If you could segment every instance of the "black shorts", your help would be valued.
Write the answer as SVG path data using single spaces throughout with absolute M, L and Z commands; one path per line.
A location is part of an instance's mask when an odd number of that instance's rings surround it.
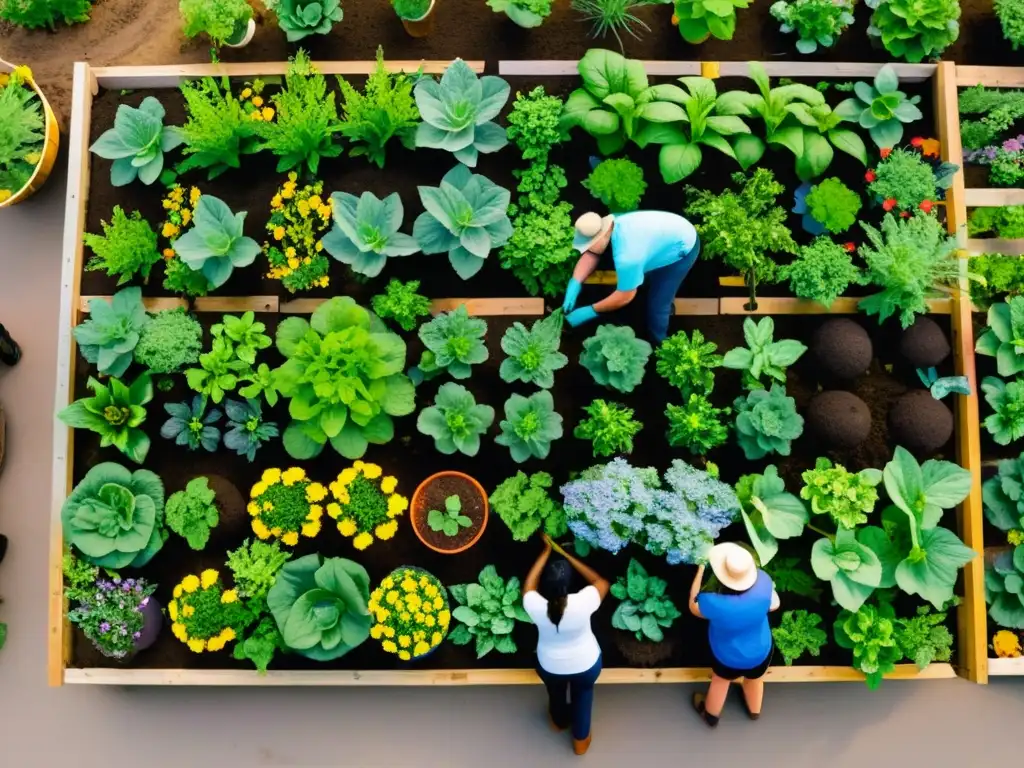
M 748 669 L 738 669 L 722 664 L 712 653 L 712 669 L 715 675 L 721 678 L 731 681 L 741 678 L 752 680 L 760 679 L 764 675 L 771 664 L 773 658 L 774 648 L 774 644 L 765 661 L 756 667 Z

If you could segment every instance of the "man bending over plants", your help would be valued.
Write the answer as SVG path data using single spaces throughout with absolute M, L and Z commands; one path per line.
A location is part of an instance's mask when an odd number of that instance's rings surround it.
M 695 227 L 682 216 L 662 211 L 636 211 L 628 213 L 604 216 L 589 211 L 576 220 L 574 246 L 581 254 L 568 285 L 563 306 L 569 324 L 574 327 L 593 320 L 601 313 L 611 312 L 627 305 L 634 299 L 641 284 L 647 282 L 647 314 L 648 334 L 657 344 L 665 339 L 674 300 L 680 286 L 696 260 L 700 250 L 699 238 Z M 617 276 L 617 287 L 609 296 L 590 306 L 575 308 L 582 284 L 596 268 L 601 256 L 610 246 Z

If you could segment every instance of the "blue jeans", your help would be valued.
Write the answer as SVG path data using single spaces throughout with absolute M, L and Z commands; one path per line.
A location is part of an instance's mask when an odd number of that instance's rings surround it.
M 562 729 L 571 725 L 573 738 L 579 740 L 586 739 L 590 734 L 594 687 L 602 669 L 602 661 L 600 656 L 594 665 L 586 671 L 569 675 L 564 675 L 549 673 L 538 665 L 536 669 L 546 687 L 549 698 L 549 712 L 554 723 Z
M 700 252 L 700 242 L 698 238 L 693 248 L 676 262 L 652 271 L 645 276 L 647 287 L 647 317 L 648 333 L 652 341 L 659 343 L 667 337 L 669 319 L 672 313 L 675 298 L 683 281 L 695 262 Z

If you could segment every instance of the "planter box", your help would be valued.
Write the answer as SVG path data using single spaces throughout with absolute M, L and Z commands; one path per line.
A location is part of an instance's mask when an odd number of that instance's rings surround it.
M 72 634 L 65 617 L 61 568 L 63 545 L 60 517 L 62 503 L 73 487 L 73 432 L 55 419 L 51 510 L 48 678 L 50 685 L 75 684 L 139 685 L 310 685 L 315 686 L 420 685 L 495 685 L 539 683 L 534 671 L 526 669 L 272 671 L 266 676 L 238 669 L 149 669 L 76 667 L 71 652 Z M 63 261 L 58 372 L 55 411 L 72 402 L 77 354 L 71 331 L 88 308 L 88 296 L 80 295 L 90 160 L 88 149 L 92 101 L 100 86 L 114 89 L 175 88 L 181 80 L 207 75 L 226 75 L 243 79 L 284 73 L 284 63 L 261 63 L 149 67 L 92 68 L 88 63 L 75 64 Z M 959 675 L 977 682 L 987 682 L 983 570 L 980 556 L 964 570 L 964 599 L 958 610 L 958 651 L 957 664 L 933 664 L 922 673 L 912 664 L 899 665 L 891 679 L 943 679 Z M 978 400 L 976 395 L 956 397 L 956 438 L 959 462 L 974 473 L 975 487 L 958 512 L 959 533 L 967 545 L 982 553 Z M 956 68 L 952 63 L 895 66 L 901 78 L 915 82 L 932 81 L 935 89 L 936 117 L 944 158 L 955 161 L 961 156 L 956 104 Z M 973 340 L 970 303 L 965 293 L 933 302 L 932 312 L 951 316 L 956 372 L 974 378 Z M 323 299 L 280 300 L 277 296 L 208 297 L 194 302 L 196 312 L 253 311 L 284 314 L 310 313 Z M 769 76 L 871 78 L 881 65 L 813 62 L 774 62 L 766 64 Z M 601 677 L 602 684 L 701 682 L 710 678 L 707 667 L 655 669 L 608 668 Z M 464 304 L 476 315 L 543 315 L 543 299 L 455 298 L 434 301 L 434 312 Z M 765 679 L 775 682 L 863 681 L 863 676 L 851 668 L 835 666 L 775 666 Z M 760 298 L 757 314 L 815 315 L 856 312 L 857 298 L 839 299 L 829 311 L 810 301 L 788 298 Z M 672 76 L 703 74 L 710 77 L 746 75 L 746 63 L 645 62 L 651 75 Z M 743 297 L 676 300 L 678 315 L 746 315 Z M 500 62 L 499 74 L 542 77 L 576 75 L 576 61 Z M 948 193 L 948 219 L 951 233 L 961 229 L 965 213 L 962 173 Z M 367 74 L 374 62 L 322 62 L 317 65 L 324 74 Z M 185 305 L 184 301 L 172 298 L 147 298 L 150 310 Z M 425 72 L 442 72 L 449 62 L 423 62 Z M 389 62 L 392 69 L 416 70 L 421 62 Z M 483 71 L 483 62 L 469 62 L 476 71 Z

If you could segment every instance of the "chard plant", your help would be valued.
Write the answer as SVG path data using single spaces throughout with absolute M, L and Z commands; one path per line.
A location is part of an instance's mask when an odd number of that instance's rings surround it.
M 256 453 L 263 444 L 279 436 L 279 431 L 276 423 L 264 421 L 260 401 L 253 399 L 238 401 L 229 399 L 224 403 L 227 416 L 227 428 L 223 438 L 224 446 L 238 455 L 246 457 L 249 462 L 254 462 Z
M 491 250 L 503 246 L 512 234 L 512 225 L 507 214 L 511 193 L 481 175 L 474 174 L 464 165 L 458 164 L 445 175 L 439 187 L 419 186 L 420 199 L 426 210 L 415 219 L 413 235 L 423 253 L 427 255 L 446 253 L 453 268 L 464 281 L 479 272 Z
M 487 361 L 489 354 L 484 340 L 487 330 L 487 323 L 483 318 L 469 316 L 466 305 L 462 304 L 454 310 L 437 315 L 434 319 L 420 327 L 418 334 L 425 347 L 417 367 L 419 372 L 428 379 L 447 371 L 454 379 L 466 379 L 471 376 L 472 366 Z
M 208 485 L 208 479 L 204 477 L 197 477 L 187 483 L 185 490 L 174 493 L 167 499 L 165 507 L 165 518 L 167 527 L 185 539 L 192 550 L 202 551 L 209 541 L 211 530 L 219 524 L 219 510 L 215 503 L 216 494 Z
M 221 437 L 221 432 L 215 425 L 223 415 L 219 409 L 206 410 L 207 403 L 204 395 L 196 395 L 190 404 L 186 402 L 164 404 L 165 410 L 170 417 L 161 427 L 160 434 L 164 439 L 174 440 L 177 445 L 187 446 L 190 451 L 195 451 L 201 448 L 211 453 L 217 450 Z
M 100 157 L 113 161 L 111 168 L 111 184 L 116 187 L 127 185 L 137 178 L 144 184 L 149 185 L 157 181 L 164 167 L 164 154 L 178 147 L 185 139 L 180 129 L 173 126 L 164 126 L 165 108 L 155 97 L 147 96 L 137 109 L 125 104 L 119 106 L 115 116 L 114 127 L 104 132 L 90 147 L 90 151 Z
M 314 34 L 325 35 L 331 31 L 335 23 L 343 20 L 343 10 L 340 0 L 265 0 L 265 6 L 277 16 L 279 27 L 285 32 L 287 41 L 291 44 Z
M 611 617 L 612 628 L 632 633 L 637 641 L 659 643 L 665 639 L 664 630 L 669 629 L 682 614 L 667 595 L 667 582 L 663 579 L 650 575 L 636 559 L 631 559 L 625 577 L 619 577 L 610 589 L 611 596 L 620 601 Z
M 800 342 L 792 339 L 774 340 L 774 320 L 767 316 L 756 322 L 750 317 L 745 318 L 743 326 L 744 337 L 749 347 L 741 347 L 729 350 L 723 358 L 722 365 L 727 368 L 742 371 L 744 387 L 751 390 L 764 388 L 761 379 L 762 375 L 766 376 L 770 382 L 786 383 L 786 369 L 797 361 L 808 348 Z
M 506 81 L 496 76 L 478 77 L 463 59 L 456 59 L 445 71 L 439 82 L 428 76 L 418 80 L 412 92 L 423 121 L 417 126 L 415 140 L 416 147 L 443 149 L 453 153 L 457 161 L 471 168 L 477 165 L 479 155 L 496 152 L 505 146 L 508 141 L 505 128 L 493 122 L 509 98 L 510 88 Z
M 987 315 L 987 328 L 979 337 L 974 351 L 979 354 L 996 358 L 998 374 L 1002 377 L 1010 377 L 1024 371 L 1024 297 L 1015 296 L 1008 298 L 1007 302 L 993 304 L 989 309 Z
M 106 385 L 90 376 L 86 386 L 93 392 L 93 396 L 76 400 L 57 414 L 58 418 L 69 427 L 77 429 L 87 429 L 100 435 L 100 448 L 113 446 L 133 462 L 140 464 L 144 462 L 150 447 L 150 439 L 140 427 L 146 417 L 145 405 L 153 399 L 153 387 L 149 372 L 141 373 L 130 385 L 112 377 Z
M 633 418 L 634 410 L 618 403 L 597 399 L 583 409 L 588 418 L 579 422 L 574 431 L 574 437 L 591 441 L 594 458 L 633 453 L 633 439 L 642 428 L 643 424 Z
M 229 279 L 234 269 L 251 265 L 260 251 L 260 246 L 255 240 L 243 234 L 246 212 L 235 213 L 219 198 L 206 194 L 201 197 L 195 207 L 193 226 L 175 241 L 174 248 L 176 253 L 189 268 L 204 275 L 208 281 L 211 289 L 219 288 Z
M 119 206 L 115 206 L 109 223 L 101 221 L 103 236 L 87 233 L 83 236 L 85 243 L 95 254 L 86 264 L 85 271 L 105 271 L 108 276 L 118 278 L 117 285 L 127 283 L 137 275 L 147 282 L 152 267 L 164 259 L 157 247 L 157 234 L 139 212 L 135 210 L 129 217 Z
M 579 361 L 581 365 L 587 369 L 597 383 L 623 393 L 632 392 L 642 381 L 645 371 L 645 367 L 652 351 L 651 343 L 637 338 L 632 328 L 627 326 L 602 325 L 597 330 L 595 335 L 585 340 Z
M 418 293 L 421 281 L 413 280 L 405 282 L 392 278 L 386 287 L 384 293 L 373 296 L 371 302 L 372 311 L 382 319 L 391 319 L 401 328 L 406 331 L 412 331 L 416 329 L 422 318 L 430 316 L 431 303 L 429 299 Z
M 477 403 L 472 393 L 461 385 L 449 382 L 440 387 L 433 405 L 422 410 L 417 418 L 417 428 L 421 433 L 434 438 L 436 448 L 441 454 L 450 455 L 458 452 L 471 457 L 479 452 L 481 435 L 485 433 L 493 423 L 495 415 L 493 407 Z
M 655 350 L 656 364 L 656 372 L 677 389 L 686 397 L 694 394 L 707 396 L 712 392 L 714 385 L 714 369 L 722 365 L 723 359 L 721 355 L 716 354 L 717 344 L 706 340 L 700 330 L 694 329 L 690 335 L 683 331 L 679 331 L 664 340 Z
M 733 409 L 736 414 L 735 428 L 738 442 L 748 460 L 755 460 L 774 453 L 784 456 L 790 455 L 792 442 L 803 433 L 804 419 L 797 413 L 794 399 L 787 396 L 785 386 L 772 383 L 771 390 L 755 389 L 746 396 L 741 396 L 734 401 Z
M 705 395 L 692 393 L 684 405 L 668 405 L 665 412 L 669 427 L 667 436 L 670 447 L 684 448 L 693 455 L 705 455 L 708 451 L 725 443 L 728 437 L 728 427 L 721 420 L 731 412 L 729 408 L 715 408 Z
M 831 48 L 839 37 L 854 21 L 854 0 L 779 0 L 770 7 L 771 16 L 781 23 L 780 31 L 785 34 L 796 32 L 798 38 L 796 44 L 797 52 L 804 54 L 811 54 L 817 51 L 819 45 L 824 48 Z
M 372 193 L 365 190 L 359 197 L 345 192 L 337 192 L 331 195 L 334 226 L 322 240 L 324 249 L 337 260 L 347 265 L 357 274 L 366 277 L 376 277 L 383 269 L 389 258 L 407 256 L 419 252 L 420 247 L 415 238 L 399 231 L 404 217 L 404 208 L 398 193 L 392 193 L 382 200 Z
M 522 605 L 521 583 L 517 577 L 512 577 L 506 581 L 500 577 L 493 565 L 488 565 L 480 572 L 477 583 L 453 585 L 449 588 L 452 596 L 458 604 L 452 611 L 452 619 L 458 622 L 450 631 L 449 638 L 454 645 L 468 645 L 473 642 L 478 660 L 492 651 L 511 655 L 518 650 L 512 634 L 516 622 L 531 623 Z
M 247 113 L 242 103 L 232 92 L 227 78 L 204 77 L 196 80 L 184 81 L 180 87 L 185 103 L 188 117 L 181 129 L 183 140 L 182 153 L 187 157 L 175 167 L 178 174 L 193 170 L 206 169 L 208 181 L 216 178 L 229 169 L 241 167 L 242 157 L 257 152 L 259 143 L 254 122 Z
M 784 611 L 779 626 L 772 629 L 772 635 L 776 647 L 782 655 L 787 667 L 807 653 L 814 657 L 819 657 L 821 648 L 826 644 L 828 638 L 826 632 L 819 627 L 823 618 L 818 614 L 804 610 Z
M 562 417 L 555 409 L 552 396 L 549 390 L 544 389 L 528 397 L 514 394 L 506 401 L 504 408 L 506 418 L 499 423 L 501 432 L 496 438 L 496 443 L 509 448 L 514 462 L 521 463 L 532 457 L 543 459 L 547 458 L 550 452 L 551 443 L 563 436 Z
M 739 501 L 740 514 L 748 536 L 762 566 L 772 562 L 778 551 L 778 541 L 800 537 L 808 523 L 809 515 L 805 504 L 795 495 L 785 491 L 785 485 L 775 465 L 768 465 L 763 474 L 743 475 L 736 485 L 736 494 Z
M 83 356 L 88 362 L 96 364 L 98 373 L 121 378 L 133 360 L 134 351 L 139 342 L 143 331 L 150 320 L 142 301 L 140 287 L 129 287 L 118 291 L 109 302 L 98 298 L 89 300 L 89 318 L 74 328 L 73 335 Z
M 1009 382 L 993 376 L 983 378 L 980 387 L 986 402 L 993 411 L 982 423 L 997 444 L 1008 445 L 1024 437 L 1024 379 L 1019 378 Z
M 541 528 L 551 539 L 558 539 L 566 535 L 567 529 L 564 512 L 560 503 L 551 498 L 550 491 L 554 480 L 548 472 L 538 472 L 528 475 L 520 470 L 513 476 L 503 481 L 491 494 L 489 500 L 491 508 L 508 527 L 515 541 L 527 541 Z
M 904 125 L 923 119 L 923 114 L 918 106 L 920 96 L 909 97 L 899 89 L 899 79 L 892 65 L 884 65 L 876 75 L 873 83 L 857 82 L 854 87 L 854 96 L 848 98 L 835 107 L 835 111 L 844 121 L 856 123 L 868 130 L 871 140 L 880 148 L 893 148 L 902 141 Z
M 554 372 L 568 365 L 568 357 L 559 351 L 564 316 L 559 309 L 550 315 L 534 322 L 528 330 L 521 322 L 516 322 L 506 330 L 501 340 L 502 349 L 508 356 L 501 364 L 498 375 L 507 383 L 521 382 L 548 389 L 554 386 Z

